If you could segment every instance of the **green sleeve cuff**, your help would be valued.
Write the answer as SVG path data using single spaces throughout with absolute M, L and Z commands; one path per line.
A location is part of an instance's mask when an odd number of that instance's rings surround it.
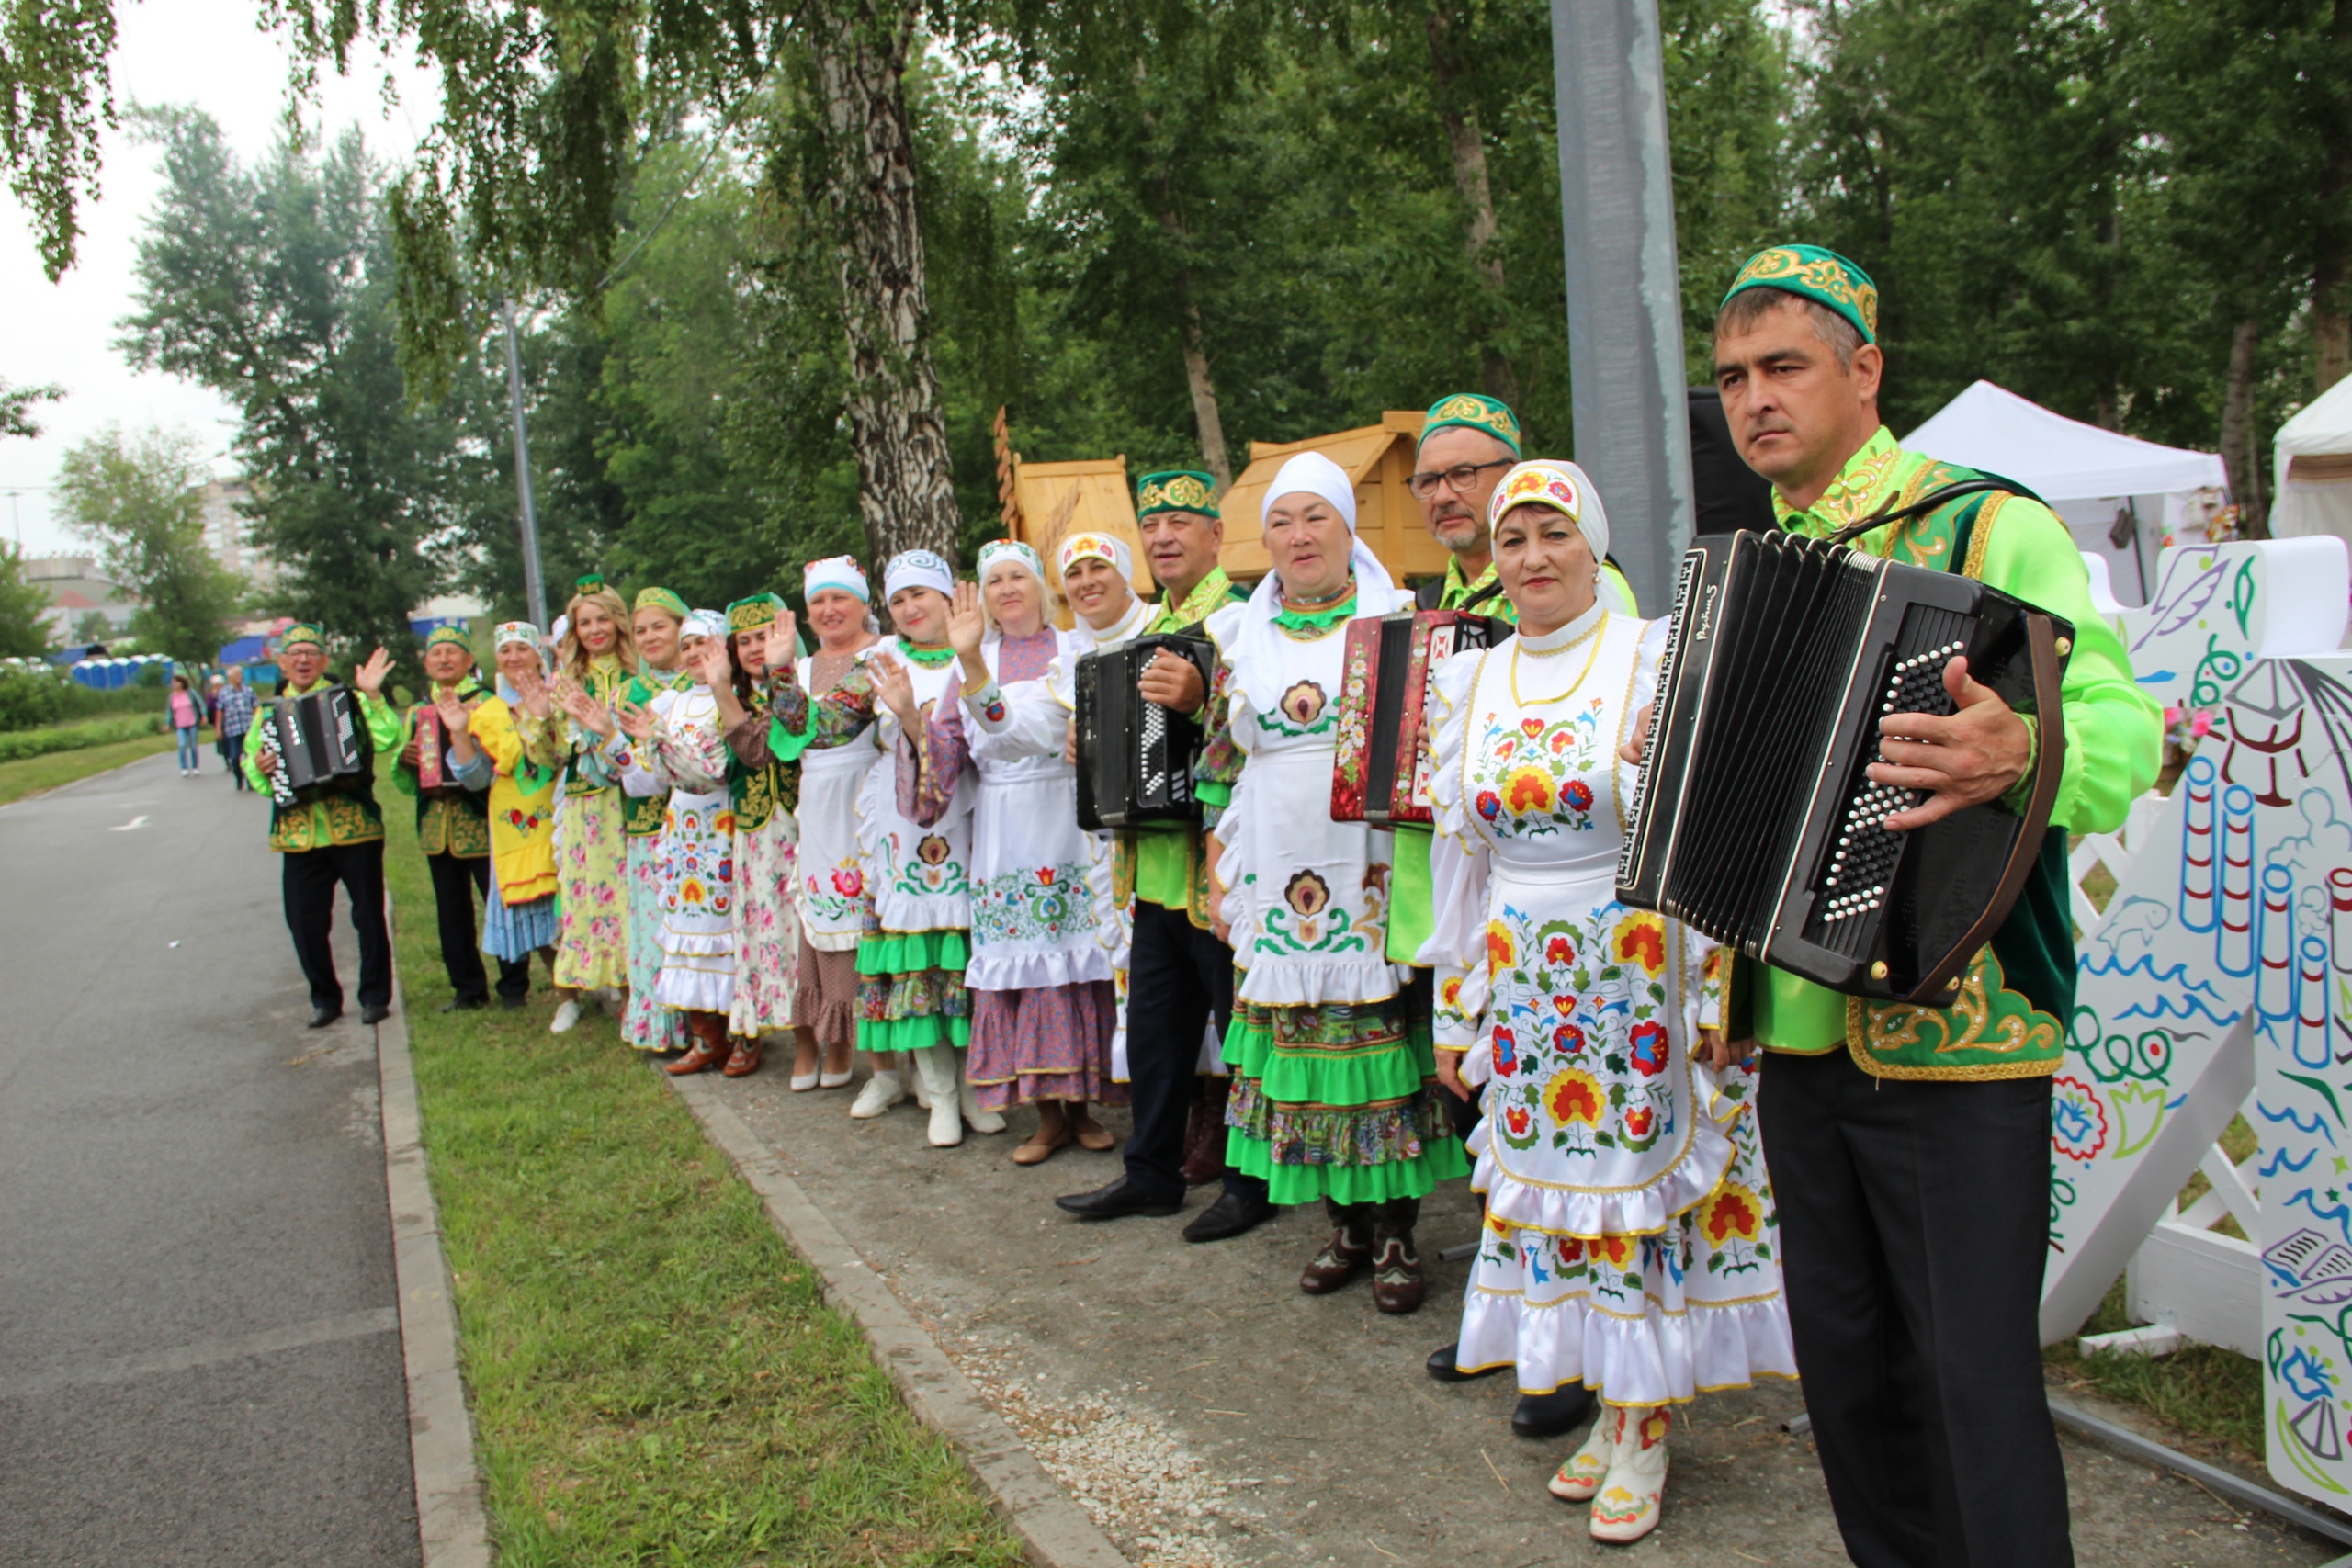
M 795 762 L 810 744 L 814 735 L 814 705 L 810 704 L 803 728 L 797 733 L 786 729 L 781 720 L 772 716 L 767 733 L 767 741 L 772 756 L 779 762 Z
M 2027 725 L 2028 750 L 2024 770 L 2017 783 L 2001 797 L 2001 804 L 2014 814 L 2022 815 L 2030 802 L 2039 755 L 2040 727 L 2034 716 L 2019 714 Z
M 1195 796 L 1203 804 L 1221 811 L 1231 804 L 1232 787 L 1229 784 L 1204 781 L 1195 783 Z

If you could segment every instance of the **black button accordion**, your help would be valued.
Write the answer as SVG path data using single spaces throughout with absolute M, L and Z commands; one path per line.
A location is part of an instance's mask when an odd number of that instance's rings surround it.
M 1948 1006 L 1964 968 L 2006 918 L 2041 850 L 2064 754 L 2059 684 L 2074 628 L 2066 622 L 1964 576 L 1880 559 L 1824 540 L 1746 532 L 1699 540 L 1681 561 L 1645 769 L 1616 880 L 1623 902 L 1672 915 L 1746 954 L 1849 995 Z M 1879 719 L 1893 713 L 1952 714 L 1941 672 L 1955 655 L 2039 732 L 2027 809 L 1983 802 L 1907 833 L 1888 833 L 1883 819 L 1919 802 L 1924 792 L 1873 784 L 1864 771 L 1879 758 Z
M 1202 673 L 1204 692 L 1213 685 L 1215 653 L 1211 642 L 1181 634 L 1146 634 L 1116 648 L 1081 656 L 1075 671 L 1074 724 L 1078 738 L 1077 811 L 1079 826 L 1085 830 L 1198 821 L 1202 811 L 1193 788 L 1193 766 L 1206 739 L 1201 721 L 1142 699 L 1136 685 L 1144 670 L 1162 649 L 1191 660 Z
M 356 697 L 346 686 L 333 685 L 302 696 L 273 699 L 269 705 L 270 733 L 265 738 L 278 755 L 280 765 L 272 781 L 272 795 L 283 806 L 317 794 L 338 779 L 365 773 L 368 766 L 362 716 Z

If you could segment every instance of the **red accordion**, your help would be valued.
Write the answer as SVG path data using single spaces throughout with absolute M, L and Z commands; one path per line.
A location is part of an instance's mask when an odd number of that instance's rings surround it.
M 1353 621 L 1348 627 L 1337 722 L 1338 739 L 1329 814 L 1333 821 L 1363 821 L 1376 827 L 1430 823 L 1430 761 L 1422 735 L 1430 677 L 1455 651 L 1490 648 L 1515 630 L 1509 622 L 1462 610 L 1410 610 Z

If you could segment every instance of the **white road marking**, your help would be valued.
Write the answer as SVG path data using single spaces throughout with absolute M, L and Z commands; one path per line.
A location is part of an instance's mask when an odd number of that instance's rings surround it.
M 109 830 L 122 832 L 131 831 L 143 828 L 150 820 L 149 815 L 142 813 L 133 818 L 130 822 L 113 828 Z

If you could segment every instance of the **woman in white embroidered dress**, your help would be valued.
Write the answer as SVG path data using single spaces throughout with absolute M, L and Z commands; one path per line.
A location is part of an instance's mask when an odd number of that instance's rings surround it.
M 793 1017 L 797 1052 L 789 1087 L 795 1091 L 842 1088 L 851 1081 L 851 1054 L 856 1039 L 856 949 L 863 926 L 866 887 L 856 837 L 856 798 L 880 753 L 876 742 L 872 682 L 855 656 L 876 641 L 867 579 L 852 557 L 837 557 L 811 562 L 804 570 L 804 599 L 818 647 L 797 666 L 797 682 L 811 705 L 809 742 L 801 755 L 797 985 Z M 895 1074 L 882 1061 L 851 1109 L 854 1117 L 877 1116 L 904 1096 Z
M 955 581 L 947 562 L 932 551 L 900 553 L 886 568 L 884 591 L 897 633 L 862 654 L 883 707 L 877 727 L 882 753 L 859 798 L 859 838 L 870 905 L 859 952 L 859 1045 L 877 1055 L 902 1052 L 911 1056 L 930 1115 L 928 1138 L 935 1147 L 960 1145 L 967 1120 L 978 1132 L 1002 1132 L 1003 1118 L 969 1102 L 960 1058 L 970 1039 L 969 998 L 964 976 L 969 960 L 971 805 L 978 782 L 968 762 L 931 784 L 946 801 L 928 826 L 910 816 L 922 773 L 927 710 L 956 692 L 955 651 L 946 639 Z
M 1604 1405 L 1590 1435 L 1550 1483 L 1555 1495 L 1589 1504 L 1591 1535 L 1619 1543 L 1645 1536 L 1658 1520 L 1671 1405 L 1762 1376 L 1794 1376 L 1770 1199 L 1753 1123 L 1753 1064 L 1731 1064 L 1720 1032 L 1720 954 L 1703 936 L 1614 899 L 1614 873 L 1637 773 L 1618 756 L 1636 708 L 1650 699 L 1666 625 L 1611 614 L 1594 592 L 1608 520 L 1587 476 L 1573 464 L 1536 461 L 1512 468 L 1490 502 L 1498 572 L 1519 614 L 1519 633 L 1489 651 L 1455 656 L 1439 670 L 1431 698 L 1435 932 L 1419 956 L 1437 969 L 1440 1073 L 1451 1090 L 1484 1084 L 1484 1118 L 1469 1140 L 1487 1214 L 1467 1292 L 1456 1363 L 1465 1372 L 1514 1364 L 1522 1393 L 1541 1395 L 1579 1380 Z
M 973 950 L 966 977 L 972 998 L 973 1025 L 965 1077 L 979 1107 L 990 1112 L 1030 1102 L 1038 1106 L 1039 1129 L 1013 1153 L 1016 1165 L 1037 1165 L 1073 1141 L 1100 1153 L 1116 1141 L 1088 1114 L 1088 1102 L 1119 1103 L 1125 1098 L 1111 1082 L 1110 1052 L 1114 1010 L 1110 955 L 1098 938 L 1091 872 L 1101 845 L 1077 826 L 1075 769 L 1063 756 L 1070 715 L 1050 684 L 1055 669 L 1072 665 L 1090 640 L 1052 624 L 1040 558 L 1025 544 L 998 540 L 982 547 L 978 563 L 978 586 L 958 584 L 948 629 L 960 669 L 958 700 L 932 709 L 924 781 L 955 778 L 967 752 L 980 777 L 973 809 Z M 915 816 L 922 822 L 944 802 L 923 789 Z

